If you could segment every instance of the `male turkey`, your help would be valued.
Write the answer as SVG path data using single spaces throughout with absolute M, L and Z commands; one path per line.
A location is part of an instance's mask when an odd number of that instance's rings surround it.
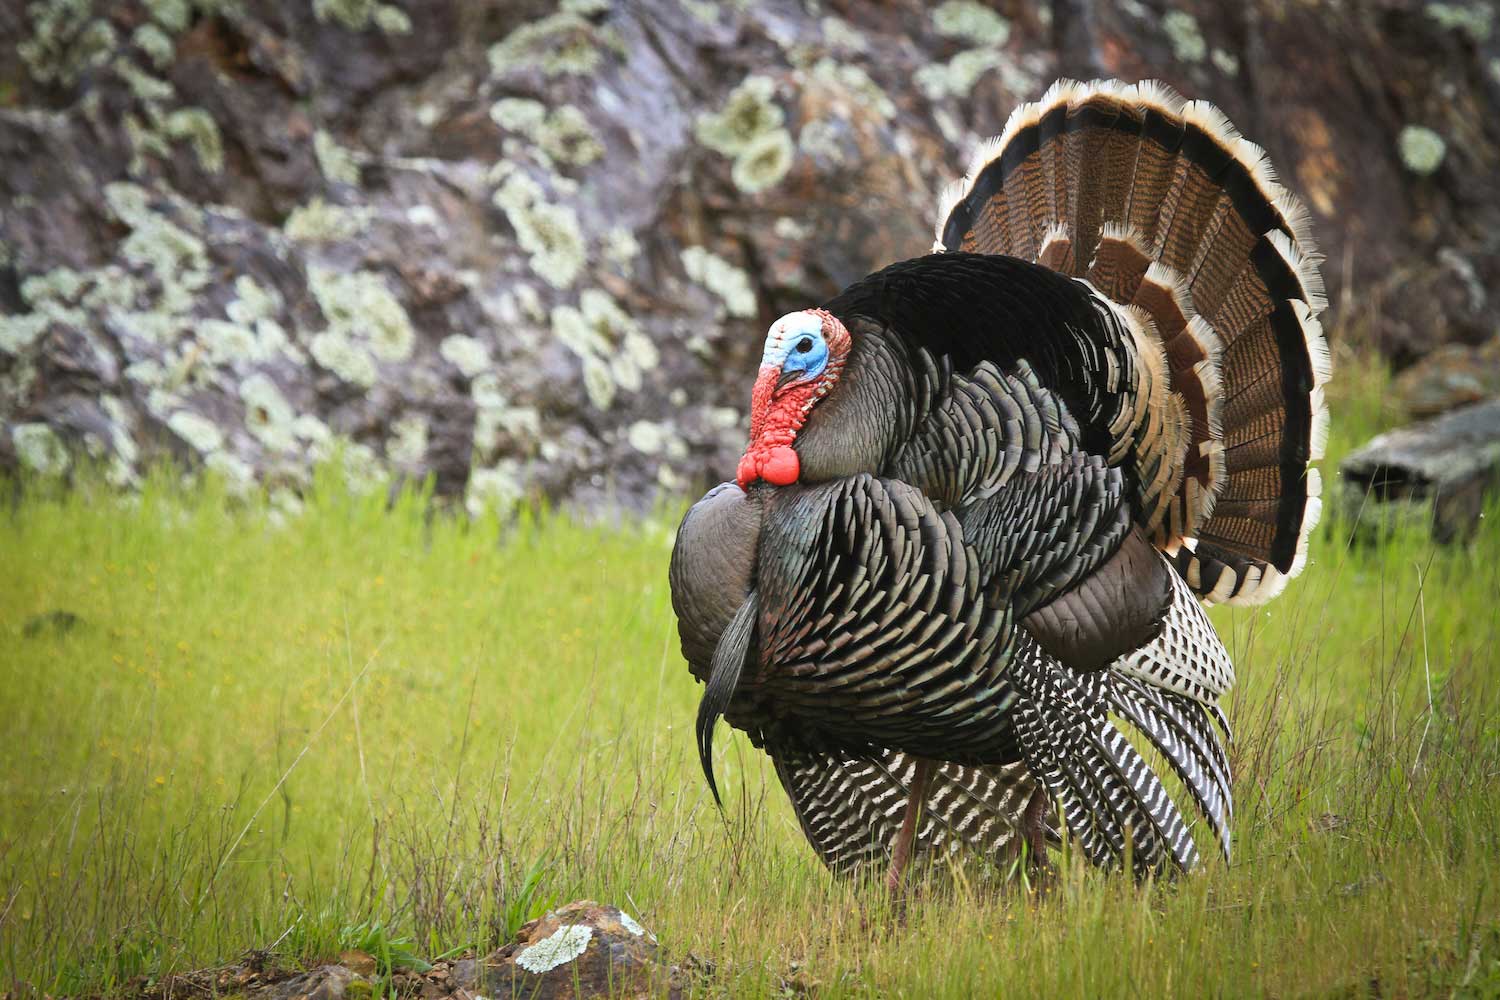
M 1052 800 L 1086 857 L 1106 868 L 1131 857 L 1138 873 L 1192 868 L 1199 859 L 1190 823 L 1112 716 L 1134 728 L 1165 758 L 1228 857 L 1232 792 L 1216 702 L 1233 682 L 1232 666 L 1200 603 L 1262 604 L 1300 570 L 1320 505 L 1316 460 L 1326 439 L 1329 350 L 1316 317 L 1325 304 L 1303 207 L 1274 180 L 1269 163 L 1209 104 L 1183 101 L 1160 84 L 1057 83 L 1039 103 L 1021 106 L 944 201 L 933 255 L 887 266 L 818 308 L 787 315 L 771 326 L 752 396 L 750 440 L 734 482 L 715 487 L 683 518 L 669 573 L 684 655 L 706 689 L 698 719 L 699 750 L 712 788 L 711 731 L 720 713 L 770 754 L 813 846 L 836 872 L 885 862 L 894 889 L 913 851 L 969 851 L 1004 863 L 1024 838 L 1044 849 Z

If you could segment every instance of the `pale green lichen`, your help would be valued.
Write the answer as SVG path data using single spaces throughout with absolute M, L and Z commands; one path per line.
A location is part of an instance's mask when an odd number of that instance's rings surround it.
M 1398 147 L 1402 163 L 1412 172 L 1419 175 L 1429 175 L 1436 171 L 1444 160 L 1446 152 L 1446 142 L 1437 132 L 1425 126 L 1409 125 L 1401 130 L 1398 137 Z
M 868 41 L 862 33 L 847 21 L 835 16 L 826 16 L 821 19 L 820 25 L 825 43 L 830 49 L 841 49 L 853 52 L 864 52 L 868 47 Z
M 376 7 L 373 17 L 374 22 L 379 30 L 388 35 L 403 35 L 410 34 L 412 30 L 412 23 L 405 11 L 395 5 L 387 4 L 382 4 Z
M 790 134 L 783 128 L 760 136 L 745 148 L 736 158 L 731 173 L 731 178 L 736 187 L 748 194 L 757 194 L 778 184 L 790 170 L 795 156 L 793 143 Z
M 368 350 L 352 341 L 346 331 L 339 329 L 330 329 L 315 334 L 309 342 L 310 353 L 316 362 L 345 381 L 366 388 L 374 385 L 377 375 L 374 359 Z
M 143 124 L 137 116 L 129 112 L 123 117 L 124 129 L 133 154 L 127 168 L 131 176 L 139 177 L 144 175 L 148 170 L 147 155 L 167 160 L 171 155 L 171 148 L 165 137 L 154 129 Z
M 153 76 L 127 60 L 120 59 L 115 62 L 115 71 L 125 82 L 134 96 L 140 101 L 148 106 L 167 101 L 175 97 L 175 89 L 171 83 Z M 137 128 L 144 131 L 150 131 L 140 124 L 137 118 Z
M 501 387 L 498 376 L 491 371 L 476 376 L 472 383 L 471 392 L 476 411 L 472 445 L 475 463 L 488 462 L 494 458 L 498 450 L 502 433 L 508 435 L 514 443 L 531 443 L 541 439 L 541 424 L 539 412 L 533 406 L 511 406 Z
M 223 483 L 226 490 L 232 495 L 242 497 L 249 496 L 256 487 L 254 471 L 245 461 L 225 451 L 215 451 L 204 456 L 204 467 L 217 476 Z
M 100 398 L 101 407 L 108 419 L 110 440 L 114 455 L 106 470 L 106 477 L 111 484 L 119 488 L 131 486 L 136 482 L 135 465 L 139 457 L 139 451 L 132 433 L 135 421 L 125 403 L 116 396 L 106 395 Z
M 524 135 L 551 158 L 570 165 L 586 165 L 602 157 L 604 149 L 583 112 L 574 105 L 564 105 L 549 113 L 540 102 L 519 98 L 503 98 L 491 106 L 490 116 L 501 128 Z
M 532 270 L 556 288 L 570 287 L 585 263 L 586 248 L 576 213 L 568 206 L 545 201 L 540 186 L 524 173 L 512 172 L 493 196 L 493 202 L 504 211 L 516 235 L 518 244 L 527 252 Z
M 779 238 L 792 241 L 801 241 L 806 239 L 811 235 L 812 229 L 805 220 L 791 216 L 782 216 L 777 218 L 773 224 L 773 233 Z
M 1425 9 L 1427 16 L 1445 30 L 1456 30 L 1468 35 L 1473 42 L 1479 44 L 1486 42 L 1492 34 L 1495 11 L 1489 3 L 1475 3 L 1471 4 L 1437 2 L 1427 4 Z
M 284 222 L 284 230 L 287 236 L 297 241 L 311 243 L 349 239 L 359 234 L 366 226 L 370 212 L 369 208 L 363 206 L 347 207 L 331 203 L 315 195 L 307 204 L 295 207 Z
M 31 20 L 32 35 L 17 45 L 16 50 L 35 78 L 44 83 L 72 84 L 88 69 L 103 65 L 110 60 L 119 47 L 118 35 L 108 20 L 94 19 L 92 0 L 46 0 L 32 3 L 26 8 Z
M 295 412 L 274 382 L 263 373 L 255 373 L 240 383 L 240 395 L 245 407 L 245 425 L 247 430 L 271 451 L 289 452 L 296 448 L 297 442 L 294 426 Z
M 506 97 L 493 102 L 489 114 L 492 120 L 503 129 L 530 135 L 540 128 L 547 116 L 546 106 L 538 101 L 524 98 Z
M 309 286 L 331 328 L 346 329 L 367 343 L 376 356 L 388 361 L 405 361 L 411 356 L 415 342 L 415 332 L 405 310 L 389 289 L 384 278 L 378 273 L 367 271 L 345 273 L 314 267 L 309 270 Z
M 52 320 L 41 312 L 15 315 L 0 315 L 0 351 L 13 355 L 19 355 L 42 335 Z
M 596 356 L 590 356 L 583 359 L 583 380 L 586 394 L 591 402 L 597 409 L 606 410 L 612 405 L 616 392 L 616 386 L 608 362 Z
M 471 379 L 490 368 L 492 363 L 487 346 L 476 338 L 465 335 L 455 334 L 444 339 L 439 350 L 442 357 L 454 365 L 466 377 Z
M 380 3 L 375 0 L 313 0 L 314 13 L 320 21 L 336 21 L 353 30 L 363 30 L 372 23 L 386 34 L 408 34 L 412 28 L 409 16 L 400 8 L 393 5 Z
M 158 288 L 152 311 L 169 316 L 183 315 L 191 310 L 199 292 L 210 280 L 206 247 L 201 239 L 149 207 L 147 192 L 142 188 L 126 181 L 106 185 L 105 196 L 112 212 L 132 230 L 118 249 L 124 260 L 135 267 L 145 269 L 155 280 Z
M 622 268 L 629 268 L 640 253 L 639 244 L 631 231 L 622 227 L 616 227 L 609 230 L 603 241 L 603 254 L 609 261 Z
M 543 151 L 553 158 L 567 164 L 581 166 L 594 162 L 603 156 L 604 149 L 583 112 L 574 105 L 564 105 L 553 112 L 543 124 L 536 138 Z
M 190 23 L 192 12 L 189 0 L 147 0 L 145 5 L 154 21 L 169 31 L 175 33 L 185 30 Z
M 43 475 L 52 476 L 66 472 L 70 463 L 70 455 L 64 443 L 51 427 L 41 423 L 21 423 L 13 426 L 11 433 L 13 445 L 18 459 L 22 466 Z
M 571 11 L 563 10 L 542 19 L 520 26 L 490 48 L 488 54 L 492 75 L 499 76 L 510 71 L 538 68 L 547 76 L 593 73 L 603 57 L 603 47 L 620 50 L 618 35 L 609 28 L 596 28 L 586 17 Z
M 249 274 L 238 276 L 234 285 L 236 297 L 226 308 L 226 313 L 233 322 L 249 325 L 263 319 L 273 319 L 279 314 L 283 304 L 281 295 L 274 288 L 268 289 L 261 285 Z
M 603 411 L 611 406 L 617 390 L 638 391 L 642 386 L 644 373 L 659 364 L 659 355 L 655 344 L 606 292 L 589 288 L 581 294 L 579 307 L 559 306 L 552 311 L 552 327 L 554 335 L 582 359 L 585 389 L 590 401 Z
M 217 365 L 264 360 L 255 331 L 247 326 L 228 321 L 208 318 L 194 321 L 193 328 L 196 341 L 202 345 L 208 360 Z
M 386 487 L 390 479 L 390 474 L 371 447 L 345 438 L 334 438 L 334 447 L 339 458 L 346 487 L 355 495 L 368 495 Z
M 392 426 L 392 434 L 386 444 L 386 454 L 392 461 L 410 467 L 418 467 L 425 457 L 428 446 L 429 429 L 427 421 L 421 413 L 409 413 L 396 420 Z
M 65 266 L 23 280 L 20 288 L 22 300 L 38 315 L 48 321 L 54 321 L 67 326 L 82 326 L 86 321 L 86 313 L 76 305 L 86 284 L 86 277 L 81 273 Z
M 688 246 L 681 251 L 680 257 L 687 275 L 691 280 L 707 289 L 720 299 L 729 315 L 744 318 L 753 317 L 756 312 L 756 297 L 748 275 L 745 271 L 700 246 Z
M 1227 76 L 1237 76 L 1239 71 L 1239 61 L 1237 57 L 1224 49 L 1215 47 L 1210 54 L 1210 59 L 1217 68 Z
M 1166 12 L 1162 19 L 1162 27 L 1177 59 L 1184 62 L 1197 62 L 1203 60 L 1207 54 L 1208 46 L 1197 21 L 1189 12 L 1178 10 Z
M 465 505 L 471 516 L 478 517 L 490 512 L 500 516 L 507 516 L 525 495 L 518 473 L 518 464 L 512 460 L 505 460 L 491 467 L 471 469 L 465 495 Z
M 825 57 L 817 62 L 810 71 L 812 80 L 825 85 L 832 85 L 848 93 L 856 105 L 883 120 L 891 119 L 896 113 L 896 105 L 862 67 Z
M 586 925 L 565 925 L 549 936 L 529 946 L 517 955 L 515 964 L 529 972 L 539 975 L 574 960 L 585 952 L 593 934 L 592 928 Z
M 729 94 L 723 107 L 718 112 L 702 114 L 695 125 L 695 135 L 704 145 L 727 156 L 737 157 L 757 140 L 780 129 L 784 121 L 784 112 L 774 101 L 775 84 L 768 76 L 750 75 Z
M 968 95 L 982 76 L 1004 64 L 1004 58 L 998 51 L 991 49 L 970 49 L 957 54 L 946 63 L 938 63 L 920 67 L 913 76 L 914 81 L 923 94 L 933 101 L 941 101 L 951 97 Z
M 132 43 L 143 52 L 157 69 L 164 69 L 171 65 L 175 59 L 175 45 L 171 37 L 154 23 L 147 23 L 138 27 L 132 35 Z
M 133 226 L 150 214 L 150 196 L 146 189 L 136 184 L 128 182 L 118 182 L 107 185 L 104 190 L 105 201 L 112 215 L 119 221 L 129 226 Z
M 180 438 L 199 453 L 206 454 L 215 452 L 222 448 L 224 443 L 223 433 L 214 422 L 198 414 L 188 410 L 180 410 L 171 414 L 167 421 L 168 427 Z
M 645 420 L 638 420 L 631 424 L 627 431 L 627 441 L 632 448 L 645 455 L 656 455 L 663 451 L 670 436 L 670 430 L 663 424 Z
M 358 185 L 360 177 L 360 170 L 354 155 L 351 151 L 343 147 L 326 131 L 319 129 L 314 134 L 313 144 L 315 156 L 322 174 L 331 183 Z
M 433 228 L 438 227 L 442 221 L 437 211 L 427 204 L 417 204 L 409 207 L 406 212 L 407 221 L 412 225 Z
M 210 114 L 202 108 L 191 107 L 178 109 L 166 115 L 163 121 L 163 130 L 170 138 L 190 141 L 201 166 L 210 173 L 220 173 L 224 164 L 224 153 L 221 135 L 216 122 Z
M 701 23 L 712 26 L 718 23 L 721 6 L 716 0 L 680 0 L 682 7 L 693 17 Z
M 313 457 L 318 460 L 323 460 L 331 454 L 333 435 L 320 418 L 313 414 L 305 413 L 297 416 L 293 423 L 293 430 L 299 440 L 306 442 Z
M 978 45 L 1002 47 L 1009 39 L 1011 28 L 1010 23 L 998 13 L 972 0 L 947 0 L 933 12 L 934 25 L 938 33 L 947 37 L 959 38 Z

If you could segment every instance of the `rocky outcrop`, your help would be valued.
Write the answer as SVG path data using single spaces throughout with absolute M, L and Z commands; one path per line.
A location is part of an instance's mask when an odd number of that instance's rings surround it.
M 529 496 L 630 506 L 723 477 L 736 459 L 758 341 L 776 315 L 818 301 L 883 263 L 927 251 L 936 193 L 1018 101 L 1036 97 L 1056 75 L 1155 77 L 1216 103 L 1267 150 L 1314 212 L 1335 303 L 1366 340 L 1404 358 L 1446 341 L 1476 342 L 1495 330 L 1500 269 L 1500 21 L 1485 2 L 1393 2 L 1342 5 L 1064 0 L 1051 4 L 748 5 L 682 0 L 523 2 L 436 0 L 33 0 L 0 6 L 0 463 L 62 473 L 90 455 L 124 486 L 161 454 L 216 471 L 238 489 L 262 480 L 290 507 L 315 461 L 335 462 L 356 487 L 396 476 L 434 476 L 438 493 L 504 509 Z

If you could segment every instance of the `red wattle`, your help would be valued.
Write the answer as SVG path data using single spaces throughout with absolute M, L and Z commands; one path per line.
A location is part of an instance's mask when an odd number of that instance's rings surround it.
M 760 477 L 772 485 L 785 486 L 796 482 L 800 473 L 800 460 L 796 450 L 787 446 L 778 446 L 771 449 L 760 463 Z
M 756 466 L 754 456 L 748 452 L 739 460 L 736 477 L 738 484 L 742 490 L 747 488 L 757 477 Z

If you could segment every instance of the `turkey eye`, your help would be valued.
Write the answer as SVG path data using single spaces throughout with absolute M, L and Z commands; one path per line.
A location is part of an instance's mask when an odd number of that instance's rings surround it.
M 812 344 L 811 338 L 807 337 L 803 337 L 796 345 L 796 351 L 799 353 L 806 353 L 811 350 Z

